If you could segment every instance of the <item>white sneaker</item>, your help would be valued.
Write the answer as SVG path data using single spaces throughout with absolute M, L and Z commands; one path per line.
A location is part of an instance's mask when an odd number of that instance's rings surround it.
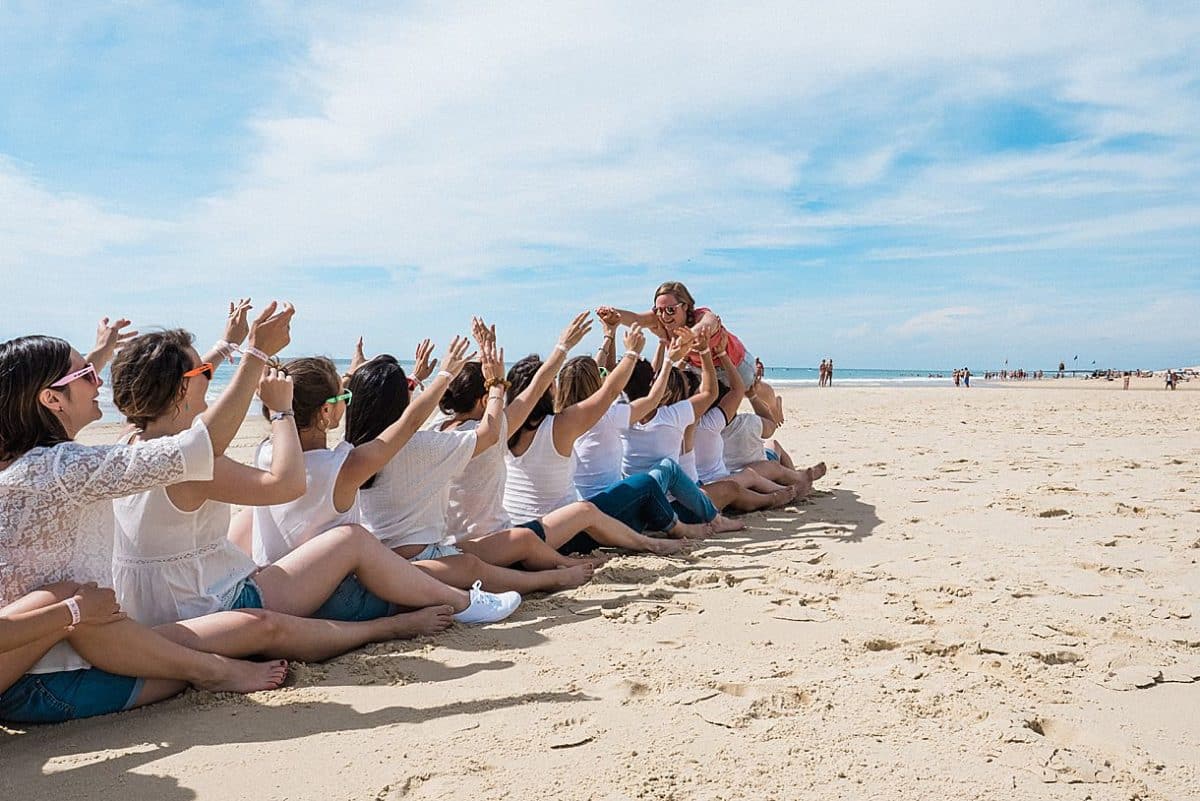
M 518 592 L 512 591 L 497 594 L 486 592 L 481 589 L 481 581 L 476 581 L 470 591 L 470 604 L 468 608 L 453 615 L 456 621 L 466 624 L 491 623 L 505 619 L 514 612 L 523 600 Z

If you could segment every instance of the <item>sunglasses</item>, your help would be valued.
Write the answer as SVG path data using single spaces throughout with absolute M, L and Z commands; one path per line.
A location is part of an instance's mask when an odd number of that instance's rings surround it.
M 679 303 L 675 305 L 665 306 L 656 306 L 654 309 L 654 313 L 659 316 L 666 315 L 673 315 L 679 307 Z
M 353 391 L 347 390 L 342 393 L 326 399 L 325 403 L 336 403 L 339 401 L 345 401 L 347 406 L 351 404 L 353 396 Z
M 195 377 L 203 374 L 207 380 L 211 381 L 214 374 L 214 364 L 206 362 L 194 368 L 185 372 L 182 377 L 186 378 Z
M 50 388 L 61 388 L 80 378 L 88 377 L 90 383 L 94 386 L 99 386 L 101 382 L 93 363 L 88 362 L 84 367 L 79 370 L 69 373 L 60 379 L 50 385 Z

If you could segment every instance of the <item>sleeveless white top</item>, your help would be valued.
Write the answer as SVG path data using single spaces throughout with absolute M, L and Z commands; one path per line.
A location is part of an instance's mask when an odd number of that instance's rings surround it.
M 646 472 L 664 458 L 678 459 L 683 466 L 683 461 L 680 457 L 685 429 L 694 422 L 694 409 L 690 400 L 683 400 L 669 406 L 660 407 L 653 418 L 647 423 L 634 422 L 621 433 L 623 444 L 623 454 L 622 471 L 625 477 Z
M 574 454 L 565 457 L 558 453 L 553 442 L 554 415 L 547 415 L 540 424 L 527 450 L 518 457 L 506 448 L 505 455 L 508 470 L 504 494 L 504 507 L 512 521 L 518 524 L 539 518 L 558 508 L 580 499 L 574 483 L 575 462 Z
M 230 608 L 244 580 L 256 571 L 256 564 L 227 538 L 231 514 L 229 504 L 209 500 L 192 513 L 176 508 L 163 486 L 137 494 L 113 500 L 113 509 L 117 525 L 112 566 L 113 586 L 123 610 L 135 621 L 150 626 L 193 618 Z
M 333 496 L 337 478 L 346 460 L 353 451 L 353 445 L 343 441 L 332 449 L 319 449 L 304 452 L 306 479 L 306 492 L 301 498 L 287 503 L 253 508 L 253 558 L 258 565 L 265 566 L 278 560 L 317 535 L 337 526 L 360 522 L 357 499 L 345 512 L 336 509 Z M 255 465 L 261 470 L 270 470 L 273 454 L 270 440 L 259 445 L 255 458 Z
M 578 439 L 573 447 L 576 464 L 574 482 L 580 497 L 586 499 L 603 491 L 622 480 L 621 466 L 623 451 L 620 433 L 629 428 L 631 410 L 629 404 L 617 402 L 613 404 L 601 419 L 587 432 Z
M 447 535 L 443 544 L 450 544 L 469 539 L 475 539 L 512 526 L 510 519 L 504 508 L 503 500 L 507 471 L 505 456 L 507 435 L 507 417 L 503 412 L 500 416 L 500 438 L 496 444 L 470 459 L 464 469 L 450 481 L 446 517 Z M 476 431 L 480 421 L 467 421 L 449 431 Z
M 762 418 L 752 413 L 739 413 L 728 424 L 722 432 L 724 444 L 724 460 L 728 469 L 732 471 L 740 470 L 750 464 L 766 460 L 762 432 Z
M 697 473 L 701 483 L 708 483 L 720 480 L 730 475 L 724 460 L 724 441 L 721 434 L 727 424 L 723 410 L 719 407 L 713 407 L 704 414 L 696 424 L 694 432 L 693 445 Z

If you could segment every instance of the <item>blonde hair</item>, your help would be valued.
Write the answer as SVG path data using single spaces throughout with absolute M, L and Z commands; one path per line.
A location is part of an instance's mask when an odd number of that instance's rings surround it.
M 559 373 L 555 404 L 556 411 L 561 411 L 592 396 L 600 389 L 603 383 L 597 363 L 589 356 L 579 356 L 567 361 Z

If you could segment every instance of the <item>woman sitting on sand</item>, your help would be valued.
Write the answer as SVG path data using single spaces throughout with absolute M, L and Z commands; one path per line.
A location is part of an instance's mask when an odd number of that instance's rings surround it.
M 710 349 L 706 345 L 701 352 L 703 371 L 697 390 L 689 395 L 687 378 L 679 369 L 672 372 L 666 392 L 658 406 L 633 422 L 621 434 L 623 445 L 622 472 L 627 475 L 636 475 L 651 469 L 663 458 L 672 458 L 685 451 L 695 451 L 685 446 L 685 440 L 696 421 L 707 411 L 717 398 L 718 386 Z M 738 476 L 729 476 L 701 487 L 717 509 L 732 508 L 739 511 L 754 511 L 783 505 L 794 499 L 795 489 L 775 484 L 751 472 Z M 648 396 L 655 369 L 648 363 L 638 362 L 625 392 L 632 401 Z M 720 359 L 727 368 L 733 369 L 728 353 L 721 352 Z M 690 445 L 695 441 L 693 432 Z
M 8 633 L 0 638 L 0 718 L 20 722 L 48 722 L 108 713 L 157 701 L 180 692 L 189 683 L 211 690 L 247 692 L 277 687 L 286 677 L 286 662 L 252 663 L 194 650 L 178 643 L 231 653 L 246 645 L 218 632 L 213 638 L 210 624 L 223 622 L 228 616 L 211 616 L 155 631 L 120 617 L 115 601 L 98 600 L 87 582 L 110 583 L 113 524 L 111 499 L 157 487 L 211 477 L 214 458 L 222 454 L 240 427 L 266 357 L 285 346 L 293 310 L 270 304 L 250 328 L 248 353 L 222 400 L 203 413 L 190 428 L 153 442 L 134 445 L 82 446 L 72 440 L 83 427 L 100 419 L 98 370 L 112 351 L 95 353 L 89 363 L 64 340 L 42 336 L 25 337 L 0 344 L 0 602 Z M 88 619 L 115 621 L 105 625 L 77 625 Z M 80 595 L 78 581 L 90 587 Z
M 672 331 L 681 326 L 688 326 L 697 338 L 713 347 L 717 346 L 717 336 L 724 332 L 729 337 L 725 348 L 734 369 L 738 370 L 745 386 L 749 386 L 755 379 L 756 359 L 736 336 L 726 330 L 717 314 L 707 307 L 697 307 L 691 294 L 682 283 L 672 281 L 661 284 L 655 291 L 652 310 L 640 313 L 608 306 L 601 306 L 597 311 L 602 320 L 610 320 L 627 325 L 636 322 L 658 334 L 662 338 L 669 338 Z M 772 409 L 777 424 L 783 424 L 782 404 L 769 385 L 762 383 L 759 389 L 763 399 Z M 694 351 L 688 358 L 691 370 L 698 371 L 702 369 L 700 358 Z M 720 377 L 727 382 L 722 365 Z
M 297 633 L 319 638 L 303 647 L 317 647 L 326 632 L 342 651 L 371 640 L 433 632 L 448 626 L 451 615 L 464 622 L 491 622 L 507 616 L 519 603 L 519 597 L 495 598 L 482 593 L 468 594 L 432 579 L 398 559 L 359 526 L 349 525 L 329 530 L 261 569 L 229 540 L 230 504 L 284 503 L 300 497 L 305 491 L 305 465 L 294 417 L 292 381 L 274 368 L 266 369 L 258 393 L 270 411 L 274 459 L 270 470 L 259 470 L 223 456 L 215 460 L 211 479 L 154 488 L 113 502 L 118 525 L 113 570 L 117 593 L 128 613 L 141 622 L 160 623 L 222 610 L 263 608 L 299 617 L 322 615 L 337 620 L 361 620 L 359 608 L 343 609 L 348 599 L 369 596 L 403 607 L 426 608 L 373 626 L 296 626 Z M 176 330 L 139 336 L 125 346 L 112 367 L 115 406 L 139 429 L 129 436 L 132 442 L 152 442 L 186 431 L 207 407 L 205 396 L 212 374 L 212 364 L 201 363 L 186 331 Z M 375 617 L 388 613 L 385 606 Z
M 537 519 L 514 527 L 502 503 L 507 471 L 505 460 L 507 430 L 521 428 L 536 404 L 552 384 L 566 354 L 586 333 L 587 312 L 578 316 L 563 333 L 547 361 L 536 372 L 531 383 L 506 406 L 499 418 L 501 441 L 470 460 L 464 470 L 450 481 L 447 515 L 448 538 L 444 541 L 493 564 L 509 565 L 519 561 L 524 565 L 569 566 L 579 562 L 559 552 L 580 531 L 602 545 L 641 551 L 657 547 L 658 542 L 639 534 L 586 501 L 574 501 Z M 479 364 L 470 362 L 454 380 L 440 402 L 441 409 L 452 417 L 436 425 L 440 431 L 463 431 L 475 429 L 483 417 L 490 392 Z M 494 338 L 494 331 L 480 325 L 482 336 Z
M 508 438 L 506 458 L 508 472 L 504 495 L 504 508 L 513 519 L 526 519 L 547 513 L 580 498 L 574 482 L 574 444 L 600 421 L 618 398 L 645 343 L 640 327 L 634 325 L 625 336 L 626 352 L 595 393 L 579 402 L 557 409 L 549 389 L 539 397 L 525 424 Z M 616 518 L 636 531 L 649 530 L 663 531 L 673 538 L 703 537 L 711 533 L 711 525 L 687 523 L 680 519 L 657 482 L 648 475 L 623 480 L 585 498 L 606 514 Z M 530 385 L 543 364 L 538 356 L 529 356 L 517 363 L 509 372 L 509 398 L 516 397 Z M 599 545 L 587 535 L 583 534 L 559 548 L 564 551 L 591 551 Z M 662 553 L 680 546 L 646 537 L 652 551 Z

